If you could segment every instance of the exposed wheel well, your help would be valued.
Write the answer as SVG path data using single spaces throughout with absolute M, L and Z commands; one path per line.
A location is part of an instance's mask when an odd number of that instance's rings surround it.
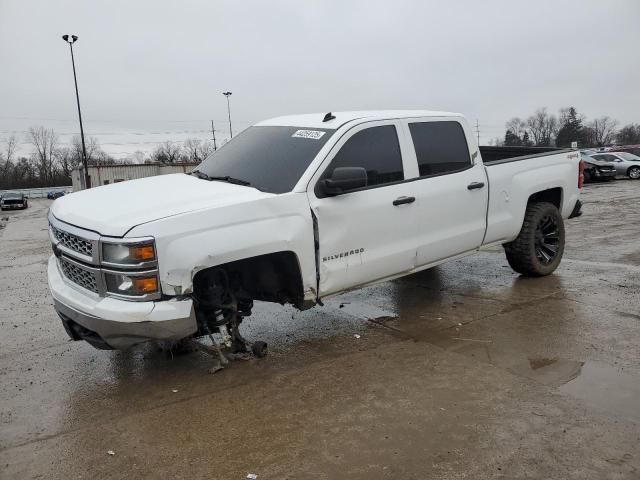
M 552 204 L 556 206 L 560 211 L 562 206 L 562 188 L 557 187 L 537 192 L 531 195 L 528 200 L 528 203 L 532 203 L 547 202 Z
M 235 261 L 205 269 L 197 273 L 194 278 L 194 292 L 202 291 L 202 283 L 207 282 L 212 272 L 221 269 L 225 271 L 229 280 L 229 285 L 239 298 L 258 300 L 283 304 L 290 303 L 298 307 L 302 306 L 304 297 L 302 279 L 298 259 L 294 252 L 288 251 L 282 251 Z

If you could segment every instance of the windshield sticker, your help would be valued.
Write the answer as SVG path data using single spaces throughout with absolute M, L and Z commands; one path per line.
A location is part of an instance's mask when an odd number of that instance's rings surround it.
M 322 131 L 310 130 L 297 130 L 292 136 L 292 138 L 301 138 L 314 139 L 316 140 L 321 138 L 326 132 Z

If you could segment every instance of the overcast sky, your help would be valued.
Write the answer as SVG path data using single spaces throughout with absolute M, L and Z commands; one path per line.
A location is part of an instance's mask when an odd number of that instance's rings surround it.
M 589 117 L 609 115 L 623 123 L 640 122 L 640 0 L 593 0 L 345 1 L 164 1 L 154 0 L 102 1 L 0 0 L 0 139 L 34 125 L 51 126 L 66 136 L 78 130 L 69 48 L 59 37 L 66 32 L 80 36 L 74 47 L 85 130 L 119 154 L 137 148 L 113 141 L 114 133 L 138 134 L 141 145 L 194 132 L 206 138 L 210 118 L 226 131 L 226 103 L 221 91 L 230 90 L 234 131 L 264 118 L 285 114 L 334 110 L 408 108 L 456 111 L 466 114 L 472 123 L 478 118 L 483 141 L 504 134 L 504 122 L 515 115 L 525 117 L 543 105 L 554 111 L 570 104 Z

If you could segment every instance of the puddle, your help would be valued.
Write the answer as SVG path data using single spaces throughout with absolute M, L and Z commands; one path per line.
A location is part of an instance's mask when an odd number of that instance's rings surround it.
M 535 357 L 537 358 L 528 358 L 528 363 L 520 362 L 510 367 L 509 370 L 532 379 L 549 386 L 559 387 L 571 381 L 581 375 L 584 362 L 557 358 Z
M 365 320 L 381 320 L 394 319 L 398 317 L 396 313 L 368 304 L 360 302 L 341 302 L 338 307 L 342 310 L 342 313 Z
M 621 369 L 604 364 L 586 362 L 582 366 L 579 374 L 567 383 L 559 387 L 560 392 L 582 399 L 586 403 L 592 406 L 636 421 L 640 421 L 640 377 L 626 373 Z
M 530 368 L 533 370 L 537 370 L 544 367 L 551 365 L 552 365 L 558 361 L 558 359 L 556 358 L 548 359 L 550 358 L 537 358 L 531 359 L 530 357 L 529 362 Z

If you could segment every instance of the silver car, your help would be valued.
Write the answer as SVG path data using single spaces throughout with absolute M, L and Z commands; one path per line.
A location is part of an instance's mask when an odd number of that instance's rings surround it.
M 600 153 L 589 155 L 593 158 L 607 162 L 611 162 L 614 166 L 618 175 L 630 177 L 632 179 L 640 179 L 640 157 L 627 152 L 607 152 L 605 153 Z

